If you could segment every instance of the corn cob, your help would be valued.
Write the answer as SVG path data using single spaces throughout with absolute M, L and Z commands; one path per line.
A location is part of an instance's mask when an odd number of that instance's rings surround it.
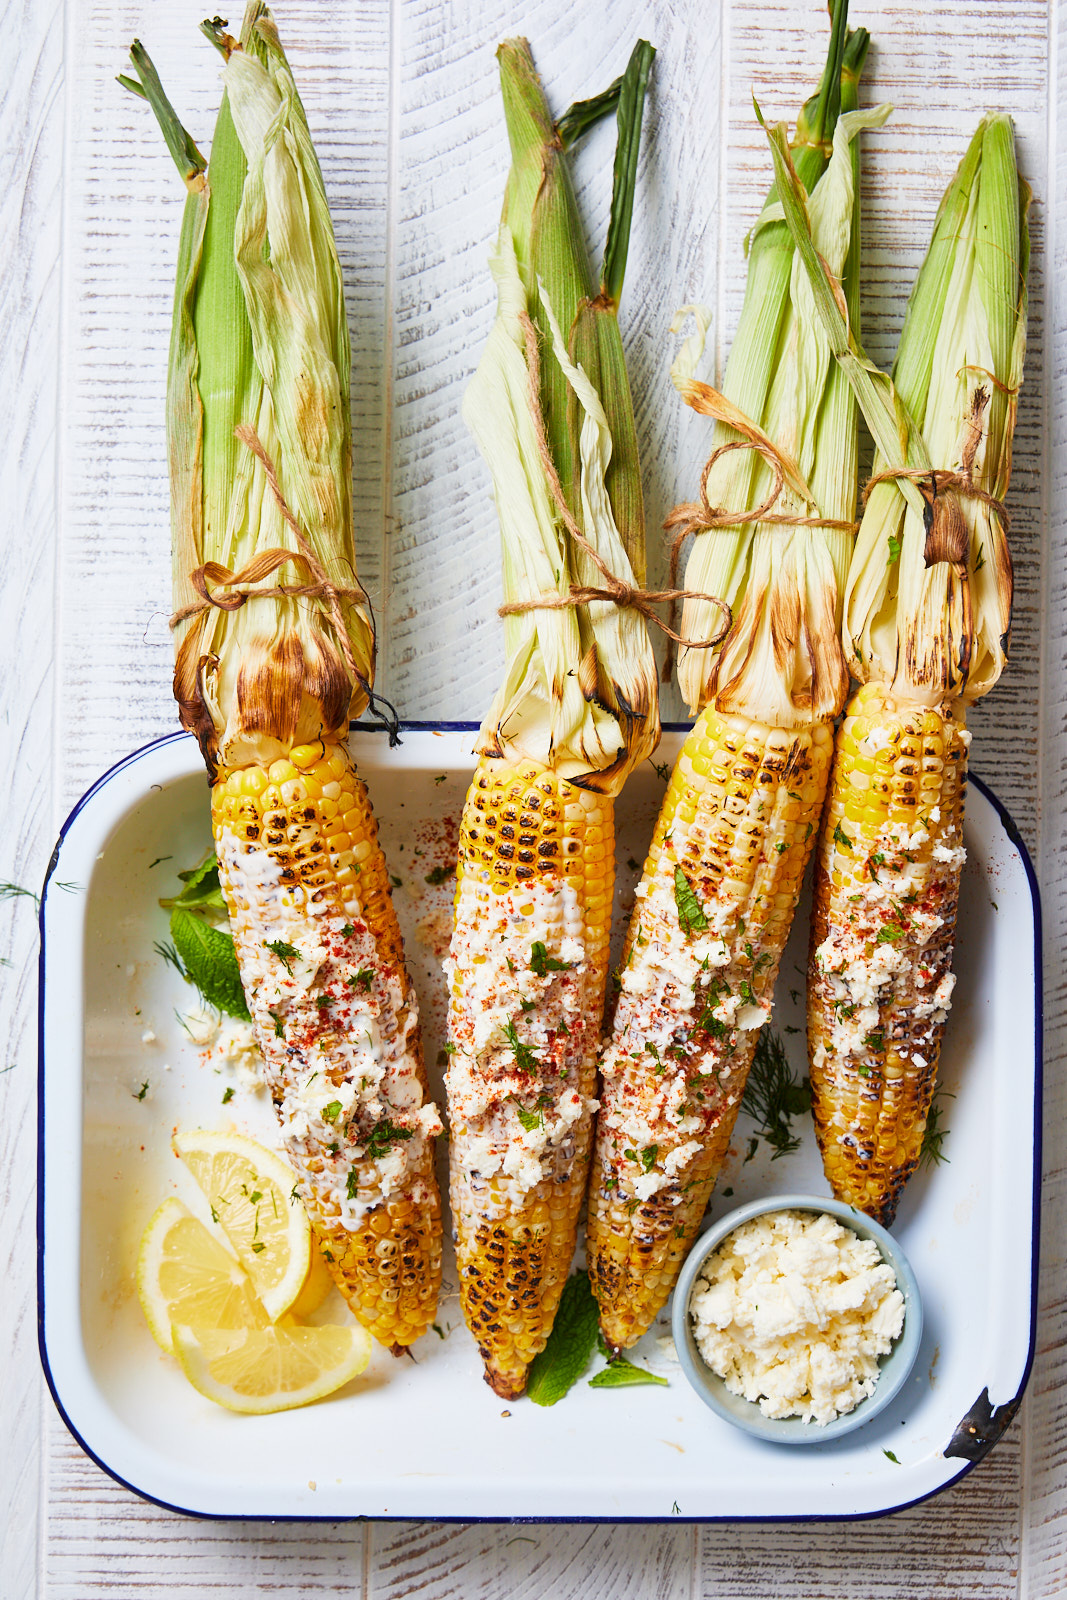
M 663 1304 L 696 1234 L 729 1142 L 760 1029 L 765 1019 L 823 800 L 832 749 L 832 735 L 825 723 L 792 733 L 706 708 L 688 736 L 673 772 L 637 895 L 611 1036 L 602 1059 L 604 1107 L 597 1120 L 595 1173 L 590 1192 L 586 1247 L 605 1340 L 616 1350 L 635 1342 Z
M 349 719 L 369 703 L 374 662 L 373 624 L 355 574 L 350 484 L 349 349 L 341 276 L 322 181 L 303 110 L 271 17 L 261 0 L 250 0 L 238 42 L 218 19 L 203 28 L 225 59 L 225 88 L 208 167 L 172 111 L 146 52 L 135 44 L 133 64 L 189 190 L 180 246 L 168 389 L 176 638 L 175 692 L 184 726 L 197 734 L 211 780 L 213 833 L 241 976 L 283 1142 L 331 1272 L 357 1316 L 379 1340 L 399 1353 L 431 1325 L 440 1281 L 441 1224 L 431 1142 L 441 1125 L 426 1092 L 418 1019 L 373 816 L 345 744 Z
M 571 784 L 538 763 L 481 757 L 472 783 L 461 830 L 451 982 L 450 1037 L 455 1051 L 449 1073 L 451 1132 L 455 1152 L 451 1194 L 459 1270 L 469 1326 L 502 1394 L 521 1392 L 526 1368 L 543 1345 L 567 1277 L 587 1172 L 599 1026 L 607 974 L 614 868 L 612 800 Z
M 478 740 L 479 762 L 463 811 L 449 981 L 450 1186 L 463 1312 L 482 1354 L 487 1383 L 505 1398 L 523 1392 L 527 1369 L 548 1338 L 572 1257 L 588 1166 L 597 1044 L 604 999 L 614 874 L 614 798 L 630 768 L 654 748 L 659 735 L 655 663 L 640 616 L 607 603 L 541 605 L 568 596 L 572 582 L 602 584 L 582 538 L 616 578 L 641 583 L 644 576 L 643 515 L 632 413 L 615 311 L 622 280 L 644 92 L 652 51 L 639 44 L 620 87 L 553 123 L 525 41 L 511 41 L 500 50 L 501 75 L 513 160 L 494 268 L 499 294 L 498 316 L 463 410 L 493 475 L 503 545 L 508 671 Z M 609 238 L 616 244 L 596 296 L 563 156 L 571 128 L 587 125 L 591 106 L 609 110 L 615 102 L 628 160 L 617 163 Z
M 997 683 L 1011 638 L 1012 570 L 1001 503 L 1010 479 L 1012 437 L 1025 348 L 1028 190 L 1018 180 L 1011 123 L 1005 116 L 983 118 L 939 211 L 931 244 L 912 294 L 890 383 L 872 376 L 823 285 L 826 328 L 879 445 L 872 485 L 848 578 L 842 637 L 854 676 L 862 683 L 839 733 L 831 800 L 819 848 L 809 971 L 808 1028 L 813 1106 L 826 1172 L 835 1193 L 889 1224 L 895 1215 L 903 1184 L 919 1162 L 953 982 L 951 967 L 961 867 L 967 706 Z M 802 233 L 802 215 L 787 193 L 786 219 Z
M 851 542 L 848 527 L 856 492 L 856 411 L 843 378 L 819 349 L 795 274 L 783 223 L 763 223 L 752 243 L 745 308 L 723 386 L 729 402 L 750 414 L 772 442 L 796 453 L 776 510 L 841 523 L 842 528 L 761 524 L 697 536 L 685 578 L 690 590 L 729 594 L 734 621 L 715 656 L 683 650 L 678 678 L 688 701 L 704 708 L 674 768 L 636 901 L 610 1038 L 606 1041 L 590 1189 L 587 1254 L 604 1339 L 616 1351 L 638 1340 L 664 1304 L 698 1228 L 731 1136 L 759 1032 L 770 1011 L 773 988 L 829 780 L 833 722 L 848 685 L 837 637 L 837 610 Z M 839 100 L 852 109 L 867 35 L 845 39 L 845 5 L 837 5 L 821 92 L 802 114 L 796 162 L 812 189 L 812 207 L 856 310 L 858 246 L 855 158 L 847 140 L 861 122 L 839 123 Z M 750 510 L 764 503 L 769 479 L 763 462 L 736 452 L 713 463 L 706 488 L 712 503 Z M 690 353 L 674 372 L 682 394 L 700 410 L 720 400 L 692 377 Z M 688 600 L 681 629 L 686 637 L 706 637 L 708 607 Z M 721 426 L 718 442 L 737 439 L 734 430 Z M 834 134 L 834 157 L 828 169 L 825 144 Z M 834 200 L 823 205 L 822 173 Z
M 862 687 L 848 707 L 837 743 L 831 788 L 820 838 L 810 961 L 808 1022 L 815 1124 L 826 1173 L 835 1195 L 889 1225 L 904 1184 L 918 1164 L 946 1017 L 955 981 L 950 968 L 962 863 L 963 787 L 969 736 L 959 720 L 936 709 L 898 702 L 879 684 Z
M 427 1095 L 417 1016 L 383 856 L 367 795 L 343 744 L 294 747 L 285 759 L 220 772 L 211 799 L 217 856 L 245 991 L 264 1062 L 264 1076 L 280 1119 L 283 1145 L 331 1272 L 360 1321 L 386 1346 L 404 1347 L 425 1332 L 433 1318 L 441 1270 L 440 1206 L 433 1169 L 433 1140 L 441 1125 Z

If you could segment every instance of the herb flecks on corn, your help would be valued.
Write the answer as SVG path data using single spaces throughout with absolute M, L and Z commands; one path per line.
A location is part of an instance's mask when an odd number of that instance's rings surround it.
M 528 607 L 505 617 L 506 676 L 478 737 L 479 762 L 463 813 L 449 974 L 450 1185 L 463 1310 L 485 1362 L 486 1381 L 503 1397 L 522 1393 L 529 1365 L 547 1341 L 570 1266 L 588 1166 L 597 1046 L 604 999 L 614 872 L 614 799 L 630 769 L 654 749 L 659 733 L 655 663 L 641 615 L 601 600 L 551 609 L 538 603 L 546 596 L 568 597 L 572 583 L 602 586 L 602 577 L 570 532 L 569 518 L 620 581 L 643 581 L 643 515 L 633 419 L 617 319 L 642 108 L 652 49 L 640 44 L 619 87 L 598 106 L 617 105 L 621 149 L 601 294 L 592 281 L 564 155 L 567 132 L 588 118 L 564 118 L 557 133 L 525 41 L 512 41 L 498 53 L 513 163 L 492 267 L 498 290 L 498 313 L 463 412 L 491 472 L 501 531 L 505 600 Z
M 637 897 L 610 1038 L 606 1044 L 590 1192 L 587 1259 L 606 1341 L 617 1350 L 638 1340 L 663 1305 L 696 1232 L 728 1145 L 815 836 L 830 771 L 833 722 L 848 689 L 837 629 L 857 493 L 856 405 L 832 356 L 772 193 L 753 237 L 744 310 L 724 381 L 724 392 L 778 448 L 787 465 L 778 511 L 847 524 L 842 528 L 753 523 L 697 534 L 685 576 L 688 589 L 725 596 L 733 610 L 733 625 L 717 652 L 683 650 L 678 675 L 685 696 L 702 712 L 675 767 Z M 835 8 L 828 61 L 820 92 L 802 113 L 795 159 L 811 189 L 808 209 L 821 251 L 843 277 L 850 308 L 858 318 L 858 200 L 856 134 L 886 114 L 853 112 L 867 35 L 846 38 L 844 3 Z M 773 482 L 762 456 L 748 448 L 721 455 L 709 475 L 708 500 L 732 511 L 758 509 Z M 724 408 L 695 377 L 699 334 L 674 366 L 678 388 L 696 409 Z M 705 601 L 687 601 L 683 636 L 710 638 L 719 616 Z M 740 431 L 720 422 L 715 446 L 742 438 Z
M 287 1153 L 332 1274 L 357 1316 L 381 1342 L 399 1352 L 431 1325 L 440 1281 L 441 1222 L 431 1143 L 441 1124 L 427 1094 L 417 1015 L 373 816 L 345 744 L 349 717 L 365 705 L 373 674 L 373 631 L 355 584 L 350 482 L 349 347 L 340 272 L 323 185 L 306 120 L 269 11 L 252 0 L 237 43 L 217 20 L 204 29 L 225 57 L 224 92 L 205 180 L 192 141 L 175 118 L 142 49 L 133 61 L 189 189 L 180 247 L 168 389 L 175 607 L 199 607 L 178 624 L 175 689 L 184 725 L 197 733 L 211 777 L 213 833 L 241 977 Z M 236 582 L 252 591 L 242 604 L 204 605 L 196 574 L 224 591 Z M 276 560 L 303 539 L 312 559 Z M 312 589 L 298 596 L 273 592 L 286 584 Z

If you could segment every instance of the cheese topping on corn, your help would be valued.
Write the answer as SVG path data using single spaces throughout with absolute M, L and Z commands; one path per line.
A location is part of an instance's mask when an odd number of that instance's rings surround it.
M 593 1047 L 596 1012 L 590 989 L 597 982 L 585 952 L 582 910 L 574 886 L 565 879 L 532 882 L 503 893 L 467 874 L 460 885 L 456 937 L 443 968 L 455 994 L 463 999 L 452 1010 L 452 1049 L 446 1078 L 454 1130 L 468 1135 L 458 1146 L 466 1175 L 478 1181 L 499 1174 L 508 1179 L 513 1196 L 526 1193 L 548 1176 L 559 1156 L 572 1160 L 575 1125 L 594 1113 L 597 1103 L 580 1092 L 582 1063 Z
M 714 1252 L 697 1279 L 688 1309 L 701 1357 L 731 1391 L 757 1404 L 768 1418 L 798 1416 L 822 1426 L 851 1409 L 873 1392 L 879 1375 L 878 1357 L 888 1353 L 903 1327 L 904 1301 L 891 1266 L 884 1261 L 874 1241 L 861 1238 L 828 1215 L 785 1211 L 757 1216 L 741 1226 Z
M 222 879 L 231 903 L 241 909 L 260 908 L 256 918 L 242 919 L 235 933 L 246 997 L 264 1047 L 262 1074 L 278 1111 L 284 1147 L 301 1174 L 300 1189 L 346 1230 L 358 1230 L 369 1210 L 413 1181 L 424 1159 L 426 1142 L 442 1131 L 435 1106 L 423 1105 L 417 1054 L 418 1020 L 413 1003 L 405 1007 L 399 975 L 384 965 L 354 896 L 351 907 L 339 912 L 328 898 L 319 903 L 304 885 L 285 883 L 276 856 L 222 827 L 216 841 Z

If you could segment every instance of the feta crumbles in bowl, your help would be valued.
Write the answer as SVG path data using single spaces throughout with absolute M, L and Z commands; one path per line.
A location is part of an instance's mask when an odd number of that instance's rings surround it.
M 922 1310 L 915 1277 L 898 1244 L 881 1226 L 844 1203 L 828 1198 L 786 1195 L 754 1202 L 731 1212 L 700 1237 L 686 1261 L 674 1295 L 673 1337 L 684 1372 L 707 1405 L 727 1420 L 764 1439 L 785 1443 L 821 1443 L 866 1424 L 887 1406 L 903 1385 L 914 1363 L 922 1333 Z

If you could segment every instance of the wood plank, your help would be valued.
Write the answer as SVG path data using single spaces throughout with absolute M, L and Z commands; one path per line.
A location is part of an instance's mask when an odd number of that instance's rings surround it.
M 0 677 L 0 814 L 8 821 L 0 857 L 0 881 L 38 890 L 55 838 L 51 791 L 54 751 L 55 458 L 62 197 L 63 9 L 58 0 L 18 0 L 5 10 L 4 92 L 0 96 L 0 142 L 6 154 L 0 186 L 0 434 L 5 441 L 4 536 L 0 541 L 0 636 L 5 644 Z M 37 1593 L 43 1383 L 36 1348 L 35 1285 L 35 1070 L 36 928 L 32 898 L 0 900 L 0 1269 L 5 1289 L 0 1301 L 0 1439 L 4 1440 L 0 1473 L 0 1587 L 9 1600 L 28 1600 Z

